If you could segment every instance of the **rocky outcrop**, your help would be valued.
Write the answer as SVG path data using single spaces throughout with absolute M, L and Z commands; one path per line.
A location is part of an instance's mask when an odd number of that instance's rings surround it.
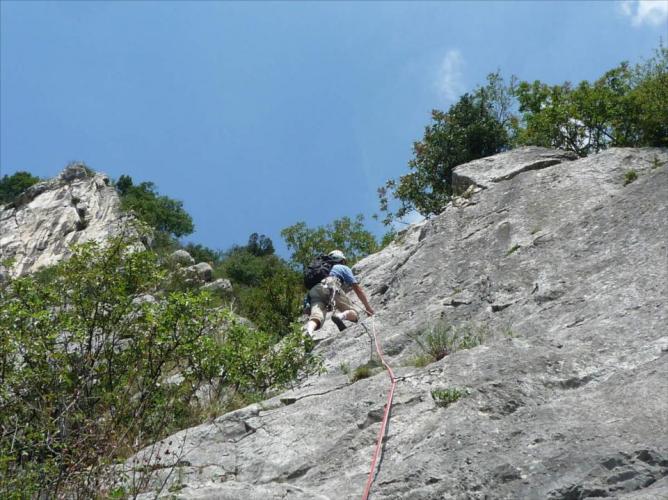
M 171 260 L 178 265 L 183 266 L 187 266 L 194 265 L 195 261 L 193 257 L 186 251 L 182 249 L 180 249 L 173 252 L 170 256 Z
M 13 204 L 0 207 L 0 261 L 13 264 L 5 272 L 14 276 L 22 275 L 56 263 L 69 255 L 68 246 L 93 240 L 102 241 L 127 229 L 129 217 L 121 213 L 118 195 L 105 174 L 92 172 L 82 164 L 72 164 L 63 170 L 57 178 L 34 185 L 21 194 Z
M 577 154 L 569 151 L 562 151 L 533 146 L 529 146 L 516 149 L 504 154 L 484 158 L 456 167 L 453 173 L 453 184 L 455 192 L 462 192 L 472 185 L 484 188 L 488 188 L 494 183 L 508 180 L 521 173 L 530 170 L 537 170 L 562 163 L 578 159 Z
M 584 159 L 534 166 L 545 160 L 545 151 L 526 152 L 520 171 L 488 183 L 483 178 L 484 164 L 507 161 L 516 151 L 457 168 L 474 184 L 487 188 L 470 194 L 467 204 L 451 203 L 442 214 L 403 231 L 392 245 L 360 262 L 356 269 L 378 314 L 340 333 L 329 321 L 321 332 L 317 351 L 324 357 L 327 374 L 305 380 L 292 390 L 177 434 L 159 444 L 162 461 L 156 468 L 156 486 L 165 480 L 165 494 L 179 498 L 241 499 L 258 498 L 322 499 L 359 498 L 363 490 L 390 383 L 380 367 L 368 378 L 352 383 L 348 372 L 373 356 L 372 332 L 376 332 L 399 380 L 382 457 L 370 497 L 378 499 L 568 499 L 602 497 L 625 499 L 663 498 L 668 489 L 668 401 L 667 272 L 668 212 L 668 152 L 657 149 L 615 149 Z M 482 346 L 456 352 L 421 369 L 412 363 L 420 349 L 414 338 L 439 320 L 464 328 L 469 324 L 486 334 Z M 438 405 L 433 390 L 458 388 L 463 397 L 447 406 Z M 627 171 L 636 170 L 638 180 L 624 186 Z

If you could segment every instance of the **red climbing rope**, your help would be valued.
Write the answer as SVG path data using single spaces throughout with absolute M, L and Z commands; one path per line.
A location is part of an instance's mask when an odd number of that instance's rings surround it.
M 393 399 L 394 392 L 397 382 L 391 367 L 386 362 L 383 356 L 382 350 L 376 334 L 374 319 L 372 315 L 372 331 L 375 343 L 377 353 L 382 363 L 387 371 L 391 381 L 391 385 L 380 430 L 372 460 L 370 470 L 363 495 L 362 499 L 367 500 L 369 495 L 374 478 L 374 474 L 376 467 L 376 463 L 382 449 L 382 442 L 385 434 Z

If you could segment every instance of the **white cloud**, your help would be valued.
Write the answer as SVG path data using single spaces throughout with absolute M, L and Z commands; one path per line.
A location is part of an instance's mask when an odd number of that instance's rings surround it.
M 620 5 L 622 13 L 631 19 L 632 25 L 638 27 L 643 25 L 656 26 L 668 26 L 668 0 L 625 0 Z
M 438 91 L 443 97 L 449 101 L 455 101 L 463 93 L 464 89 L 462 70 L 464 62 L 461 52 L 456 49 L 452 49 L 447 52 L 442 61 L 439 70 L 437 83 Z

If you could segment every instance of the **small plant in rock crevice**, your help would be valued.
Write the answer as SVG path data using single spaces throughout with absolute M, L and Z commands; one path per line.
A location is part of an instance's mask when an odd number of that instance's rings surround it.
M 626 172 L 624 178 L 624 186 L 625 186 L 637 180 L 638 176 L 637 172 L 635 170 L 631 169 Z
M 510 248 L 506 253 L 506 256 L 509 256 L 516 252 L 517 250 L 521 248 L 522 247 L 518 244 L 516 244 Z
M 351 378 L 351 384 L 359 380 L 371 377 L 373 374 L 374 370 L 380 366 L 379 362 L 372 358 L 366 363 L 357 367 L 353 372 Z
M 421 354 L 414 357 L 409 364 L 418 368 L 421 368 L 426 366 L 434 361 L 433 357 L 427 354 Z
M 455 402 L 468 393 L 467 389 L 449 388 L 444 388 L 442 389 L 435 389 L 431 391 L 432 398 L 433 398 L 437 406 L 446 407 Z
M 355 369 L 352 375 L 351 380 L 353 383 L 362 379 L 369 378 L 371 375 L 371 368 L 365 365 L 361 365 Z
M 482 344 L 488 333 L 484 327 L 470 323 L 466 323 L 456 326 L 440 321 L 410 336 L 412 337 L 423 352 L 414 359 L 414 365 L 420 367 L 439 360 L 456 351 L 475 347 Z
M 661 167 L 661 166 L 666 164 L 666 162 L 661 162 L 657 155 L 653 157 L 651 168 L 654 169 Z

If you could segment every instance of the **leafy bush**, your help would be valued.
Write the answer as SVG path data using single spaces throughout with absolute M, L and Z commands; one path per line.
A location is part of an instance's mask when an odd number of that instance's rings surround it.
M 216 268 L 216 273 L 230 279 L 233 285 L 233 294 L 237 301 L 239 313 L 253 321 L 260 329 L 274 333 L 280 337 L 292 331 L 293 324 L 300 314 L 302 309 L 303 287 L 301 275 L 279 257 L 273 254 L 273 244 L 270 238 L 254 233 L 249 238 L 248 246 L 236 246 L 226 252 L 222 253 L 220 262 Z
M 454 388 L 446 388 L 444 389 L 436 389 L 431 391 L 431 395 L 437 405 L 441 407 L 446 407 L 455 402 L 465 395 L 467 391 Z
M 444 322 L 440 321 L 428 327 L 424 330 L 411 335 L 421 349 L 423 354 L 431 362 L 438 361 L 447 355 L 459 350 L 468 349 L 476 346 L 482 344 L 486 336 L 485 330 L 481 327 L 468 323 L 457 326 L 447 324 Z M 428 364 L 425 359 L 420 359 L 420 363 Z
M 275 336 L 243 326 L 230 311 L 212 308 L 208 294 L 189 291 L 166 293 L 159 288 L 166 275 L 152 252 L 132 250 L 128 242 L 118 237 L 103 247 L 91 242 L 74 248 L 71 259 L 38 276 L 16 279 L 0 287 L 0 497 L 74 496 L 94 497 L 109 464 L 178 429 L 194 423 L 199 406 L 197 391 L 204 383 L 219 395 L 226 391 L 257 396 L 288 383 L 303 371 L 312 372 L 318 369 L 318 362 L 304 349 L 308 339 L 296 328 L 278 343 Z
M 0 179 L 0 205 L 13 203 L 17 197 L 27 189 L 41 180 L 41 179 L 24 171 L 19 171 L 10 176 L 6 175 Z

